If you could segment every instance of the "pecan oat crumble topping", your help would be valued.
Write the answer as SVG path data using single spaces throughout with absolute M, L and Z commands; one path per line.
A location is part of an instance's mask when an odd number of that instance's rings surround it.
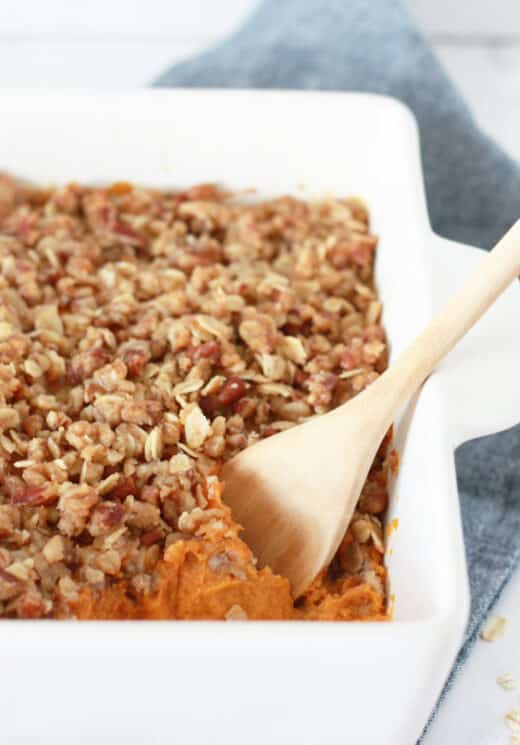
M 243 448 L 346 401 L 375 379 L 386 367 L 387 350 L 379 303 L 373 285 L 373 263 L 377 240 L 370 232 L 367 208 L 357 199 L 333 199 L 312 203 L 288 197 L 247 205 L 210 184 L 168 193 L 119 183 L 103 189 L 72 185 L 46 190 L 24 188 L 1 176 L 0 201 L 0 618 L 279 618 L 346 619 L 385 618 L 382 516 L 386 508 L 387 441 L 382 447 L 366 483 L 354 519 L 332 564 L 293 605 L 286 580 L 258 568 L 220 496 L 219 465 Z

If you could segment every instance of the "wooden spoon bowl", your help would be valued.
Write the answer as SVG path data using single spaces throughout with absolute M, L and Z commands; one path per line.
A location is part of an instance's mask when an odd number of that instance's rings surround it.
M 520 220 L 507 233 L 443 310 L 389 369 L 354 399 L 328 413 L 262 441 L 237 455 L 223 467 L 223 477 L 225 482 L 224 499 L 231 506 L 235 519 L 244 527 L 244 538 L 262 565 L 268 565 L 277 573 L 289 577 L 294 597 L 298 596 L 332 559 L 347 529 L 369 470 L 382 440 L 399 410 L 419 388 L 438 363 L 467 332 L 520 272 Z

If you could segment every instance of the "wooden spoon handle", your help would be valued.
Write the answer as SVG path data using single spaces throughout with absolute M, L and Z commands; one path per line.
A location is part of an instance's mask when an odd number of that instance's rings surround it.
M 378 394 L 390 395 L 395 409 L 414 393 L 434 369 L 438 362 L 448 354 L 455 345 L 487 310 L 497 298 L 520 273 L 520 219 L 510 229 L 481 263 L 463 286 L 452 298 L 438 315 L 432 320 L 418 337 L 403 353 L 387 372 L 366 391 L 375 386 L 379 388 Z

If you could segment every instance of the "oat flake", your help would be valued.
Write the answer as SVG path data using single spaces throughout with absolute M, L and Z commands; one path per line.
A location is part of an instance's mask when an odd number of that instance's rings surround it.
M 505 673 L 498 676 L 496 682 L 503 690 L 507 691 L 511 691 L 516 689 L 517 685 L 515 678 L 513 677 L 511 673 Z
M 495 641 L 500 638 L 505 634 L 507 623 L 507 618 L 500 616 L 492 616 L 486 623 L 480 634 L 481 639 L 490 642 Z

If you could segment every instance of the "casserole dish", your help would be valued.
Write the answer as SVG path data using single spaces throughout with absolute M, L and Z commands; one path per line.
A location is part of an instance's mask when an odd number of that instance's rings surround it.
M 399 529 L 390 536 L 387 554 L 394 622 L 341 624 L 184 622 L 132 623 L 0 622 L 0 661 L 2 666 L 1 733 L 7 741 L 38 743 L 170 742 L 257 745 L 261 743 L 413 743 L 418 737 L 442 687 L 463 636 L 469 600 L 452 449 L 464 440 L 513 425 L 520 410 L 520 359 L 510 341 L 520 304 L 517 287 L 512 287 L 444 363 L 395 424 L 395 445 L 402 458 L 387 519 L 399 519 Z M 380 236 L 377 282 L 393 356 L 397 355 L 478 260 L 478 252 L 434 236 L 428 223 L 421 175 L 416 127 L 409 111 L 393 100 L 369 95 L 236 91 L 145 91 L 119 95 L 4 94 L 0 144 L 0 168 L 36 182 L 106 182 L 119 179 L 165 187 L 217 180 L 234 189 L 255 186 L 262 197 L 279 193 L 361 195 L 370 206 L 374 231 Z

